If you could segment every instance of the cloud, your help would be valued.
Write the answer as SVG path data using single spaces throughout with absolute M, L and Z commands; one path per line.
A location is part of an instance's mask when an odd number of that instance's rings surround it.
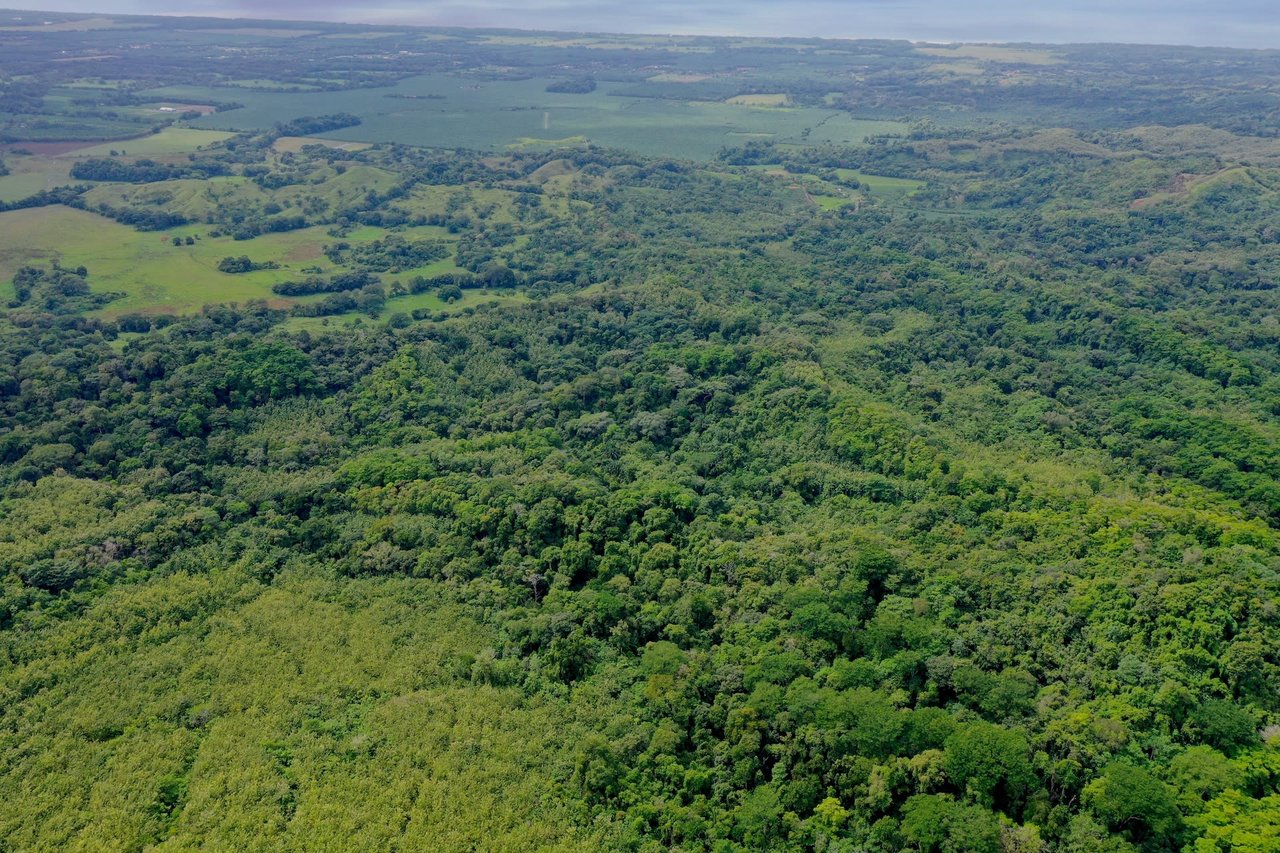
M 373 0 L 364 4 L 358 0 L 102 0 L 93 4 L 104 11 L 155 14 L 186 14 L 240 17 L 557 30 L 746 35 L 887 37 L 945 41 L 966 40 L 1066 42 L 1101 41 L 1223 45 L 1280 48 L 1280 17 L 1274 13 L 1275 0 L 1068 0 L 798 0 L 703 0 L 696 2 L 613 0 Z M 84 11 L 84 0 L 44 0 L 50 11 Z

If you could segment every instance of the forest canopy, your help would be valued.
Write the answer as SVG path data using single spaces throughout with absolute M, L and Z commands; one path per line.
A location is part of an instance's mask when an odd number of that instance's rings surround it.
M 1 61 L 0 101 L 54 124 L 72 113 L 126 126 L 157 102 L 172 126 L 63 153 L 6 147 L 0 253 L 7 285 L 0 314 L 0 785 L 0 850 L 389 849 L 1159 853 L 1274 850 L 1280 839 L 1280 171 L 1271 54 L 1134 47 L 975 48 L 956 58 L 894 42 L 629 41 L 625 51 L 548 36 L 311 25 L 236 35 L 192 18 L 177 37 L 212 48 L 165 53 L 131 29 L 28 32 Z M 494 104 L 502 87 L 582 104 L 626 98 L 636 114 L 752 115 L 751 121 L 809 123 L 769 139 L 724 134 L 706 157 L 664 155 L 559 136 L 467 149 L 379 139 L 382 118 L 337 109 L 262 118 L 266 95 L 445 112 L 486 103 L 489 139 L 529 116 Z M 108 55 L 92 88 L 50 57 L 114 40 L 148 53 L 156 101 Z M 823 137 L 857 119 L 885 134 Z M 411 74 L 452 74 L 438 91 Z M 560 119 L 538 106 L 533 129 Z

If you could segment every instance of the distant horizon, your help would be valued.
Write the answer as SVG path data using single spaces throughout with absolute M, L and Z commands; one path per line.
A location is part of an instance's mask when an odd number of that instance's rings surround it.
M 783 6 L 757 0 L 736 3 L 718 0 L 690 4 L 658 0 L 639 9 L 613 0 L 536 0 L 522 4 L 503 0 L 415 2 L 411 0 L 379 0 L 374 5 L 342 0 L 107 0 L 86 11 L 78 0 L 51 0 L 37 9 L 14 9 L 5 11 L 34 13 L 136 15 L 381 26 L 448 27 L 607 34 L 745 38 L 889 39 L 933 43 L 1131 44 L 1264 50 L 1280 49 L 1280 21 L 1267 1 L 1247 0 L 1224 7 L 1196 0 L 1137 0 L 1124 4 L 1085 0 L 1063 9 L 1004 0 L 983 4 L 948 3 L 941 0 L 803 0 Z

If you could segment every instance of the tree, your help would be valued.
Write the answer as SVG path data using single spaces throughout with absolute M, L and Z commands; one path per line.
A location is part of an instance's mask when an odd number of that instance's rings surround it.
M 1107 766 L 1102 774 L 1084 789 L 1084 801 L 1109 828 L 1122 834 L 1135 843 L 1151 845 L 1154 849 L 1165 849 L 1174 844 L 1181 829 L 1181 820 L 1171 789 L 1147 770 L 1127 763 L 1116 762 Z
M 1025 737 L 1017 732 L 987 722 L 976 722 L 962 727 L 945 741 L 944 768 L 954 784 L 981 803 L 1012 811 L 1019 808 L 1034 779 L 1028 756 L 1029 749 Z
M 1244 747 L 1257 744 L 1259 740 L 1256 723 L 1248 712 L 1231 702 L 1219 699 L 1211 699 L 1201 704 L 1191 712 L 1187 727 L 1200 741 L 1224 752 L 1231 754 Z
M 948 794 L 933 795 L 917 795 L 908 799 L 902 810 L 902 834 L 922 853 L 998 853 L 1001 849 L 1000 825 L 994 814 L 981 806 L 958 802 Z

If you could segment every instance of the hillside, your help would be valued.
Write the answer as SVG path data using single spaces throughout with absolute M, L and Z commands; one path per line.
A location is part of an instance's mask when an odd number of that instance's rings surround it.
M 153 19 L 71 18 L 83 28 L 21 33 L 21 49 L 0 59 L 3 94 L 54 125 L 90 107 L 64 90 L 114 86 L 118 124 L 146 91 L 179 105 L 246 104 L 175 119 L 150 144 L 10 141 L 0 230 L 0 466 L 0 850 L 1099 851 L 1268 851 L 1280 843 L 1280 184 L 1270 52 L 845 44 L 578 37 L 289 25 L 228 34 L 192 18 L 169 45 L 137 47 L 153 64 L 101 59 L 99 80 L 67 79 L 48 52 L 134 44 Z M 589 99 L 573 127 L 540 129 L 506 108 L 525 89 L 553 99 Z M 438 40 L 395 75 L 381 55 Z M 387 105 L 437 116 L 387 132 Z M 324 108 L 293 115 L 271 104 L 306 95 Z M 216 62 L 203 55 L 231 44 L 243 58 Z M 257 48 L 283 57 L 272 78 Z

